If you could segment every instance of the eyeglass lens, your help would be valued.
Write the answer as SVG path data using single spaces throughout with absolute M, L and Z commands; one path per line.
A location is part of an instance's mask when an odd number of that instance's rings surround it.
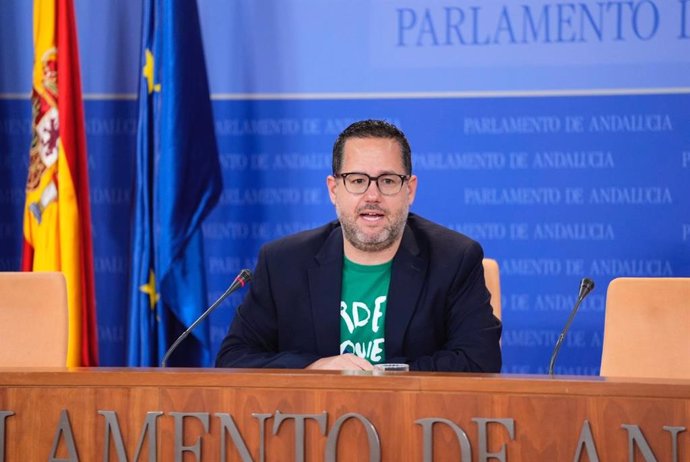
M 346 188 L 350 193 L 357 194 L 362 194 L 368 189 L 372 180 L 375 180 L 378 188 L 381 193 L 385 195 L 392 195 L 396 194 L 401 190 L 404 179 L 405 178 L 395 174 L 386 174 L 375 177 L 370 177 L 369 175 L 357 173 L 342 174 Z

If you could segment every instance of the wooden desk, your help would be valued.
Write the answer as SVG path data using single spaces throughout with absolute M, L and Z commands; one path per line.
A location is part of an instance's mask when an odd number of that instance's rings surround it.
M 597 378 L 421 373 L 381 376 L 308 371 L 181 369 L 0 369 L 0 437 L 1 461 L 38 461 L 56 458 L 86 461 L 126 458 L 131 462 L 138 449 L 140 460 L 149 460 L 155 451 L 159 461 L 188 460 L 226 460 L 307 461 L 336 460 L 368 460 L 380 453 L 381 461 L 417 461 L 432 460 L 513 461 L 572 461 L 578 452 L 584 462 L 595 452 L 601 462 L 628 460 L 631 447 L 637 461 L 653 456 L 660 461 L 687 461 L 690 457 L 690 381 L 635 380 Z

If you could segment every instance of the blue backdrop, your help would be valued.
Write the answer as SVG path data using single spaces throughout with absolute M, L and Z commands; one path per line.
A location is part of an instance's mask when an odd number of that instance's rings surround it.
M 476 238 L 502 268 L 505 372 L 544 373 L 554 344 L 574 302 L 581 277 L 591 276 L 598 286 L 583 305 L 560 354 L 557 373 L 598 374 L 607 284 L 617 276 L 690 276 L 690 1 L 527 1 L 516 4 L 507 1 L 301 0 L 198 0 L 225 188 L 219 204 L 203 226 L 210 300 L 218 297 L 241 268 L 253 267 L 260 244 L 335 218 L 325 188 L 333 140 L 351 121 L 369 117 L 390 119 L 408 133 L 420 186 L 413 211 Z M 89 154 L 101 364 L 125 364 L 130 233 L 132 209 L 141 0 L 95 2 L 76 0 Z M 19 268 L 22 208 L 28 160 L 32 50 L 32 4 L 23 0 L 4 0 L 0 5 L 0 271 Z M 217 349 L 243 293 L 231 297 L 211 318 L 212 343 Z

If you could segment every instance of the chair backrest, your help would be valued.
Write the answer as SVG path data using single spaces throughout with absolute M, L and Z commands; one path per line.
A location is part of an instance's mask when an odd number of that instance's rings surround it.
M 485 283 L 491 295 L 491 304 L 495 316 L 499 319 L 501 319 L 501 299 L 500 278 L 500 274 L 498 262 L 494 259 L 484 258 L 483 261 Z
M 601 376 L 653 377 L 660 378 L 681 378 L 690 379 L 690 278 L 617 278 L 610 282 L 607 292 L 605 321 L 601 367 Z
M 39 367 L 50 366 L 65 367 L 67 356 L 68 328 L 68 316 L 66 282 L 62 273 L 54 272 L 0 272 L 0 367 L 31 366 Z

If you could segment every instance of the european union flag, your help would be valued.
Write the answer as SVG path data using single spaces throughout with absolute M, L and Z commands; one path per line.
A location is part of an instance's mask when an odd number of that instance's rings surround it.
M 207 303 L 201 225 L 218 200 L 222 185 L 196 0 L 144 0 L 136 171 L 135 213 L 133 231 L 130 316 L 128 339 L 128 366 L 154 366 L 159 364 L 167 349 L 179 334 L 205 310 Z M 171 365 L 206 366 L 212 364 L 207 323 L 202 323 L 169 359 Z

